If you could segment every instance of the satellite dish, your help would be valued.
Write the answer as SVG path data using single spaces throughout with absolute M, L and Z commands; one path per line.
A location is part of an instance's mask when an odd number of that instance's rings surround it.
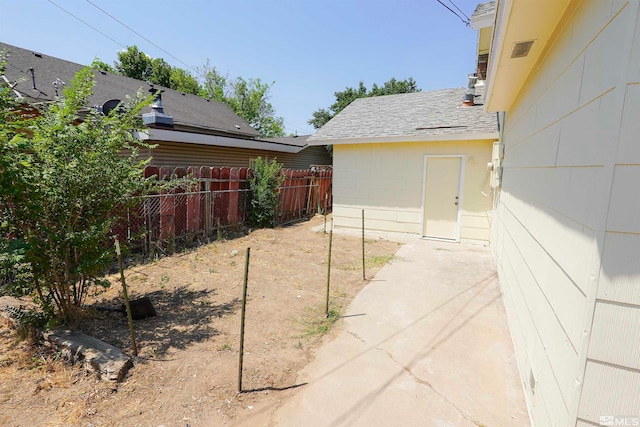
M 104 115 L 107 115 L 115 108 L 121 103 L 121 101 L 117 99 L 113 99 L 107 101 L 102 104 L 102 111 Z

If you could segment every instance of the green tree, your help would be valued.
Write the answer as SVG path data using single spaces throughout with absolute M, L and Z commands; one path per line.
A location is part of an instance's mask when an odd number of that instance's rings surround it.
M 307 122 L 316 129 L 319 129 L 352 102 L 356 99 L 360 98 L 395 94 L 419 92 L 420 90 L 412 76 L 407 79 L 399 81 L 393 78 L 386 82 L 380 87 L 375 82 L 369 91 L 361 80 L 357 88 L 347 87 L 344 91 L 334 92 L 335 102 L 327 109 L 319 109 L 312 113 L 312 118 Z
M 195 95 L 199 95 L 201 91 L 201 87 L 196 78 L 192 76 L 189 72 L 177 67 L 173 67 L 171 71 L 169 88 L 182 92 L 191 94 Z
M 171 79 L 173 71 L 172 67 L 162 58 L 156 58 L 151 60 L 150 67 L 148 75 L 148 79 L 151 83 L 160 85 L 166 87 L 171 87 Z
M 118 59 L 115 63 L 115 69 L 119 74 L 167 87 L 182 92 L 196 95 L 227 104 L 237 114 L 243 118 L 264 137 L 275 137 L 284 135 L 284 121 L 282 117 L 276 116 L 274 107 L 269 101 L 269 93 L 274 83 L 268 84 L 259 79 L 237 77 L 233 79 L 222 75 L 207 61 L 202 69 L 198 70 L 199 79 L 193 76 L 190 72 L 178 67 L 171 67 L 162 58 L 153 59 L 140 50 L 134 45 L 118 53 Z
M 119 74 L 136 79 L 145 81 L 149 79 L 152 67 L 152 58 L 141 51 L 135 46 L 128 46 L 126 50 L 118 52 L 117 55 L 118 59 L 114 63 L 116 69 Z
M 208 61 L 199 72 L 203 83 L 200 95 L 208 99 L 212 99 L 226 104 L 237 114 L 243 118 L 263 136 L 268 137 L 284 136 L 284 119 L 276 116 L 274 107 L 269 101 L 269 92 L 275 82 L 268 84 L 259 79 L 237 77 L 233 79 L 219 74 L 215 67 L 211 67 Z
M 230 86 L 228 82 L 228 76 L 222 76 L 215 67 L 211 67 L 208 59 L 203 67 L 198 70 L 202 82 L 200 96 L 204 98 L 213 100 L 227 104 L 227 100 L 230 96 Z
M 104 62 L 97 57 L 95 57 L 93 61 L 90 65 L 91 68 L 97 70 L 108 71 L 106 72 L 116 73 L 116 69 L 112 66 Z
M 161 58 L 152 58 L 140 50 L 135 45 L 127 47 L 127 49 L 118 53 L 118 58 L 115 62 L 115 70 L 120 74 L 125 76 L 159 85 L 176 90 L 181 92 L 198 95 L 201 90 L 198 80 L 189 72 L 179 67 L 173 67 Z
M 236 113 L 242 117 L 263 136 L 269 137 L 282 136 L 284 123 L 282 118 L 275 116 L 275 110 L 269 100 L 269 91 L 274 82 L 270 84 L 264 83 L 259 79 L 251 79 L 246 80 L 241 77 L 237 77 L 232 84 L 233 96 L 228 99 L 228 104 Z
M 397 94 L 419 92 L 420 90 L 417 85 L 416 81 L 411 77 L 407 78 L 409 79 L 399 81 L 394 78 L 392 78 L 388 81 L 384 83 L 382 87 L 379 87 L 374 83 L 371 90 L 368 94 L 368 96 L 377 96 Z
M 0 91 L 0 223 L 5 229 L 0 235 L 23 241 L 21 260 L 29 264 L 33 278 L 29 291 L 35 295 L 46 310 L 56 311 L 67 322 L 77 321 L 83 300 L 90 287 L 108 285 L 102 277 L 113 256 L 109 245 L 110 231 L 120 209 L 130 203 L 133 195 L 143 194 L 152 182 L 143 178 L 143 168 L 147 161 L 140 161 L 137 156 L 139 148 L 148 146 L 136 138 L 133 131 L 142 129 L 141 110 L 150 101 L 139 96 L 105 116 L 94 111 L 85 112 L 95 83 L 93 73 L 88 66 L 76 74 L 71 84 L 64 88 L 64 96 L 40 111 L 40 117 L 19 117 L 19 110 L 6 87 Z

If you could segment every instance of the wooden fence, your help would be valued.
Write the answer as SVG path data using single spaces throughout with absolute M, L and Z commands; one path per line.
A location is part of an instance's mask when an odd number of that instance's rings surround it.
M 171 252 L 182 246 L 188 246 L 220 236 L 225 229 L 241 227 L 246 224 L 250 200 L 249 179 L 251 172 L 249 168 L 207 167 L 173 168 L 148 166 L 144 171 L 145 177 L 157 176 L 161 181 L 175 178 L 190 177 L 190 185 L 186 188 L 167 190 L 158 194 L 141 197 L 137 200 L 134 207 L 118 212 L 120 219 L 113 228 L 113 233 L 118 235 L 121 241 L 128 241 L 130 247 L 151 255 L 161 252 Z M 332 173 L 331 169 L 313 170 L 294 170 L 286 169 L 282 171 L 285 179 L 279 190 L 279 203 L 274 216 L 274 225 L 282 225 L 313 216 L 317 213 L 331 210 L 331 191 Z

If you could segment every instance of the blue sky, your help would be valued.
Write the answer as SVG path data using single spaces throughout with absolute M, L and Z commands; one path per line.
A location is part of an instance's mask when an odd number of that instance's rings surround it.
M 435 0 L 111 0 L 0 0 L 0 38 L 3 42 L 83 64 L 89 64 L 95 57 L 112 64 L 122 46 L 136 45 L 151 57 L 161 57 L 171 64 L 182 68 L 201 67 L 208 58 L 211 65 L 232 77 L 259 78 L 267 82 L 276 81 L 271 91 L 271 101 L 278 115 L 284 118 L 287 132 L 312 133 L 314 129 L 307 123 L 316 109 L 329 107 L 334 101 L 333 93 L 363 81 L 369 87 L 374 83 L 381 84 L 393 77 L 401 80 L 412 76 L 423 90 L 466 86 L 466 74 L 474 71 L 477 34 Z M 469 17 L 479 0 L 452 0 Z M 151 44 L 104 13 L 99 7 L 152 42 Z M 103 35 L 66 13 L 61 7 L 107 35 Z M 454 9 L 449 0 L 441 0 Z M 152 44 L 170 53 L 174 58 Z

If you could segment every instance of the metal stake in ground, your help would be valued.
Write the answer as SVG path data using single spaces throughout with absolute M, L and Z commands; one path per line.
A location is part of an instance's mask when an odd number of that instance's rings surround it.
M 363 280 L 366 280 L 365 267 L 365 213 L 363 208 L 362 211 L 362 268 Z
M 241 313 L 241 325 L 240 340 L 239 359 L 238 382 L 238 392 L 241 393 L 242 391 L 242 382 L 243 360 L 244 339 L 245 323 L 246 300 L 247 296 L 247 289 L 249 266 L 250 252 L 250 248 L 247 248 L 246 252 L 244 276 L 243 293 Z
M 117 236 L 115 236 L 115 247 L 120 271 L 121 279 L 123 290 L 123 294 L 128 320 L 133 351 L 134 356 L 138 356 L 138 352 L 135 333 L 132 314 L 125 279 L 122 260 L 120 247 L 119 240 Z
M 333 224 L 333 220 L 330 225 L 329 242 L 329 246 L 327 268 L 327 282 L 326 297 L 325 312 L 327 319 L 329 316 L 329 304 L 330 282 L 330 274 L 331 260 L 332 240 Z
M 328 193 L 325 193 L 324 204 L 324 212 L 323 210 L 324 216 L 324 234 L 326 234 L 326 228 L 327 216 L 328 198 Z

